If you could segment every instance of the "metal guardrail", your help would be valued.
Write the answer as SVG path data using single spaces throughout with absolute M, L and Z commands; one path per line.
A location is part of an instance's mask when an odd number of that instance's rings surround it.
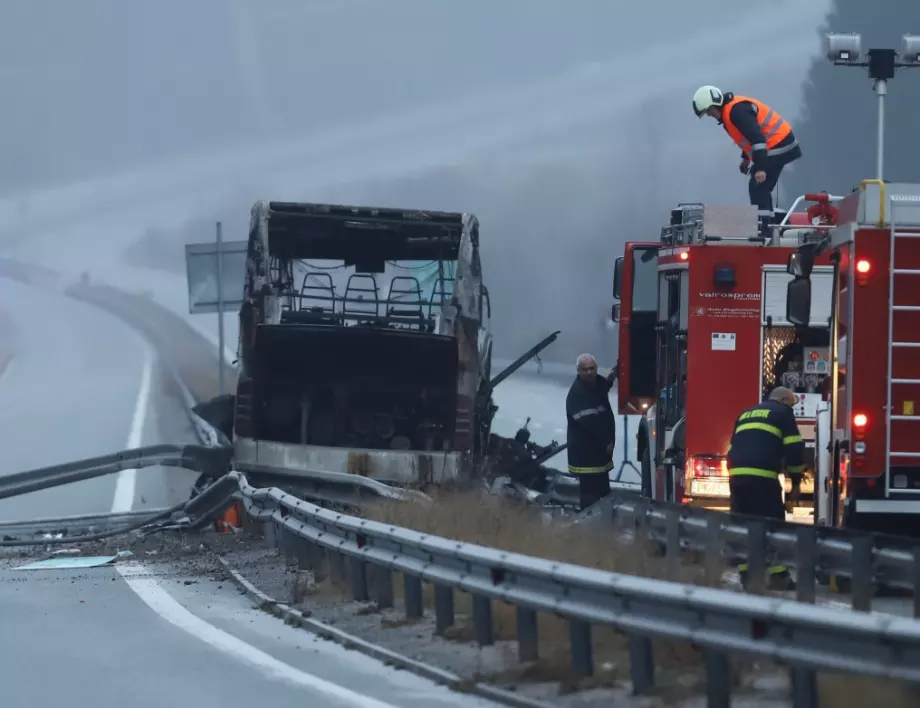
M 454 624 L 453 595 L 457 590 L 472 594 L 475 637 L 480 645 L 493 644 L 492 602 L 497 600 L 517 606 L 517 644 L 521 660 L 534 661 L 538 654 L 537 613 L 552 613 L 569 621 L 572 669 L 577 676 L 593 675 L 591 625 L 609 625 L 623 631 L 628 637 L 631 677 L 635 694 L 648 694 L 655 684 L 653 638 L 684 640 L 703 650 L 709 706 L 728 706 L 730 701 L 729 655 L 740 653 L 754 655 L 791 665 L 794 707 L 809 708 L 817 705 L 816 671 L 835 671 L 920 683 L 920 621 L 892 616 L 844 612 L 803 603 L 619 574 L 468 544 L 330 511 L 273 488 L 256 489 L 237 471 L 226 476 L 237 483 L 247 514 L 263 522 L 278 546 L 296 556 L 304 568 L 326 564 L 333 575 L 348 579 L 355 600 L 368 600 L 371 593 L 381 608 L 394 606 L 393 571 L 403 574 L 405 613 L 412 619 L 423 615 L 423 581 L 434 584 L 436 632 L 442 634 Z M 373 567 L 373 584 L 368 586 L 369 566 Z
M 197 445 L 181 445 L 161 444 L 127 450 L 107 455 L 68 462 L 0 476 L 0 499 L 6 498 L 116 473 L 128 469 L 140 469 L 160 466 L 183 468 L 204 473 L 217 479 L 229 469 L 231 454 L 230 448 L 216 448 Z
M 650 539 L 660 542 L 669 558 L 688 551 L 702 554 L 709 565 L 722 563 L 724 555 L 749 562 L 752 578 L 759 578 L 767 565 L 782 564 L 796 570 L 798 599 L 809 602 L 814 599 L 816 580 L 849 585 L 853 609 L 869 611 L 876 588 L 914 593 L 913 614 L 920 618 L 920 593 L 913 592 L 920 584 L 920 542 L 913 539 L 871 534 L 819 526 L 768 521 L 764 519 L 653 501 L 627 492 L 615 492 L 582 515 L 575 523 L 613 524 L 635 528 L 642 526 Z

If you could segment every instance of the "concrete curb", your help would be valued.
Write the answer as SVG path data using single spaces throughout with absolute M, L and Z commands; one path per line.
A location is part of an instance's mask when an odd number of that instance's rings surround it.
M 450 672 L 412 659 L 354 636 L 311 618 L 306 614 L 274 599 L 259 590 L 228 562 L 222 557 L 217 557 L 221 564 L 229 573 L 233 581 L 250 600 L 262 610 L 283 620 L 289 625 L 300 628 L 337 643 L 348 649 L 356 650 L 388 665 L 400 668 L 459 692 L 471 694 L 517 708 L 552 708 L 552 704 L 524 697 L 507 690 L 463 678 Z

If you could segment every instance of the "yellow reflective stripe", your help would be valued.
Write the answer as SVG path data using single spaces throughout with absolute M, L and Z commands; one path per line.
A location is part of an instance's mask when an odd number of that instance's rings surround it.
M 729 473 L 730 477 L 737 476 L 755 476 L 776 479 L 778 478 L 778 472 L 771 470 L 756 468 L 739 467 L 729 469 Z
M 804 471 L 806 465 L 787 465 L 787 470 L 791 473 L 800 473 Z
M 778 437 L 782 438 L 783 436 L 781 429 L 776 426 L 764 423 L 744 423 L 736 427 L 735 433 L 738 433 L 750 430 L 761 430 L 772 434 Z
M 767 572 L 770 575 L 788 572 L 788 567 L 784 565 L 776 565 L 768 567 Z M 749 569 L 749 563 L 742 563 L 737 565 L 737 569 L 741 572 L 747 572 Z
M 603 466 L 587 467 L 576 467 L 569 464 L 568 469 L 569 473 L 574 474 L 592 474 L 608 472 L 613 468 L 613 463 L 610 462 Z
M 797 435 L 792 435 L 784 437 L 782 441 L 784 445 L 796 443 L 804 441 L 803 437 L 799 434 L 795 434 Z

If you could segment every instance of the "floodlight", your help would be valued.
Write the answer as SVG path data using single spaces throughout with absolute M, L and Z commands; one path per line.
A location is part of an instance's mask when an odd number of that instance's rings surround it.
M 825 35 L 825 42 L 826 56 L 831 62 L 838 63 L 852 63 L 857 62 L 861 54 L 861 35 L 856 33 L 840 34 L 830 33 Z
M 920 65 L 920 35 L 915 35 L 905 34 L 903 37 L 903 49 L 899 59 L 901 64 L 915 66 Z

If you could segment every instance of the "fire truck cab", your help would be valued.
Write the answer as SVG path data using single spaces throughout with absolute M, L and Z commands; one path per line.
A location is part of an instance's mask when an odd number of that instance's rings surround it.
M 791 278 L 786 262 L 798 246 L 819 241 L 834 217 L 833 196 L 820 194 L 800 196 L 770 235 L 760 236 L 754 206 L 682 204 L 673 210 L 658 242 L 628 243 L 614 271 L 614 319 L 619 322 L 618 402 L 621 415 L 641 415 L 637 439 L 643 494 L 653 499 L 728 509 L 729 491 L 726 456 L 735 421 L 742 410 L 759 402 L 777 385 L 788 386 L 800 396 L 795 411 L 810 454 L 802 500 L 811 505 L 816 420 L 823 382 L 830 373 L 830 328 L 833 269 L 828 257 L 817 256 L 810 274 L 814 303 L 807 323 L 795 326 L 786 316 L 786 289 Z M 795 210 L 810 204 L 808 212 Z
M 830 384 L 819 414 L 819 463 L 817 523 L 908 535 L 916 533 L 920 524 L 920 375 L 920 184 L 887 183 L 868 179 L 839 205 L 839 223 L 817 243 L 806 243 L 789 256 L 786 319 L 794 324 L 823 317 L 824 309 L 819 263 L 831 260 L 831 328 Z

